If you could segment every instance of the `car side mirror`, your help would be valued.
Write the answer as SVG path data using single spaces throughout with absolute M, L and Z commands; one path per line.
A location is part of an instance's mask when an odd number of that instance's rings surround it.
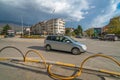
M 70 41 L 66 41 L 66 43 L 70 43 Z

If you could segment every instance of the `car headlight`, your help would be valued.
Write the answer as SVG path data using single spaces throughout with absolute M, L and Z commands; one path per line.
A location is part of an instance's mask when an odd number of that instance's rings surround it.
M 82 45 L 82 48 L 85 50 L 87 50 L 87 46 L 86 45 Z

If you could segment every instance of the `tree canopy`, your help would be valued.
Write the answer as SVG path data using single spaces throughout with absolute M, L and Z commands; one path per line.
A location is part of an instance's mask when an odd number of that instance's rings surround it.
M 11 28 L 7 23 L 3 28 L 2 33 L 3 34 L 7 35 L 7 31 L 12 29 Z
M 78 35 L 83 36 L 83 30 L 81 25 L 78 25 L 77 29 L 74 30 L 75 34 Z
M 112 18 L 109 23 L 108 25 L 109 27 L 107 33 L 109 33 L 120 34 L 120 16 L 118 16 L 113 18 Z
M 66 35 L 69 36 L 71 35 L 71 33 L 70 29 L 67 29 L 65 32 Z

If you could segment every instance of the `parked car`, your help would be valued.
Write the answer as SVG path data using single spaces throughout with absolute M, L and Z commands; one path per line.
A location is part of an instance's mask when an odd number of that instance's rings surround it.
M 46 50 L 48 50 L 48 51 L 52 49 L 59 50 L 63 51 L 72 52 L 72 54 L 77 55 L 77 54 L 81 54 L 81 53 L 86 51 L 87 49 L 86 45 L 74 40 L 74 39 L 71 38 L 67 36 L 62 36 L 54 35 L 50 35 L 46 37 L 45 42 L 44 40 Z
M 114 34 L 107 34 L 103 37 L 99 38 L 101 40 L 107 40 L 114 41 L 118 40 L 118 37 Z
M 78 36 L 74 36 L 77 38 L 82 38 L 82 36 L 76 35 Z
M 91 39 L 99 39 L 99 37 L 98 36 L 95 36 L 91 37 Z

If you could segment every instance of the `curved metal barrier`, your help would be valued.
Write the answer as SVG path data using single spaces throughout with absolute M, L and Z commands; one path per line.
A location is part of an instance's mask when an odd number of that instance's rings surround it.
M 83 60 L 78 70 L 74 75 L 65 77 L 52 73 L 51 70 L 52 65 L 48 65 L 48 69 L 47 67 L 48 72 L 51 76 L 52 77 L 56 79 L 65 80 L 70 80 L 75 78 L 81 75 L 83 70 L 83 66 L 85 63 L 86 62 L 90 59 L 96 57 L 101 57 L 109 59 L 116 63 L 119 67 L 120 66 L 120 62 L 119 62 L 113 58 L 109 56 L 107 56 L 100 54 L 96 54 L 91 56 L 90 56 Z M 105 70 L 99 70 L 102 72 L 107 73 L 113 75 L 119 75 L 120 77 L 120 73 L 113 72 Z M 68 66 L 71 67 L 73 66 Z M 63 66 L 65 66 L 64 64 Z
M 34 52 L 35 53 L 42 59 L 46 69 L 47 67 L 47 65 L 45 59 L 42 55 L 42 53 L 41 55 L 38 51 L 34 50 L 28 50 L 25 55 L 24 60 L 25 63 L 26 61 L 33 62 L 41 62 L 38 60 L 28 59 L 26 58 L 29 53 L 30 55 L 30 52 Z
M 12 48 L 16 50 L 22 55 L 23 59 L 25 58 L 23 52 L 19 49 L 15 47 L 11 46 L 6 46 L 8 47 L 5 47 L 1 49 L 0 48 L 0 52 L 1 52 L 6 49 L 8 48 Z M 1 59 L 2 59 L 2 58 L 1 57 Z M 5 59 L 5 58 L 4 57 L 4 59 Z
M 11 46 L 9 46 L 2 48 L 0 51 L 0 52 L 7 48 L 13 48 L 20 52 L 20 54 L 21 54 L 23 58 L 23 62 L 41 62 L 39 60 L 29 59 L 27 59 L 27 55 L 31 53 L 29 52 L 33 52 L 36 53 L 42 60 L 42 64 L 43 62 L 45 66 L 45 70 L 47 67 L 47 71 L 50 76 L 55 79 L 64 80 L 70 80 L 75 78 L 79 76 L 81 76 L 82 73 L 84 68 L 83 67 L 83 66 L 89 59 L 97 57 L 101 57 L 106 58 L 111 60 L 115 63 L 120 67 L 120 62 L 119 62 L 113 58 L 112 57 L 100 54 L 96 54 L 88 57 L 82 61 L 82 62 L 78 68 L 78 70 L 71 76 L 64 76 L 56 74 L 51 72 L 51 68 L 53 67 L 52 63 L 49 62 L 47 63 L 44 57 L 45 56 L 41 56 L 43 55 L 38 52 L 39 51 L 33 50 L 28 50 L 25 54 L 25 56 L 22 52 L 22 51 L 15 47 Z M 73 64 L 71 64 L 59 62 L 55 62 L 54 64 L 60 66 L 62 66 L 74 68 L 77 67 Z M 99 72 L 106 73 L 107 74 L 120 76 L 120 73 L 118 72 L 114 72 L 100 69 Z M 10 58 L 2 58 L 1 56 L 0 60 L 7 60 Z

